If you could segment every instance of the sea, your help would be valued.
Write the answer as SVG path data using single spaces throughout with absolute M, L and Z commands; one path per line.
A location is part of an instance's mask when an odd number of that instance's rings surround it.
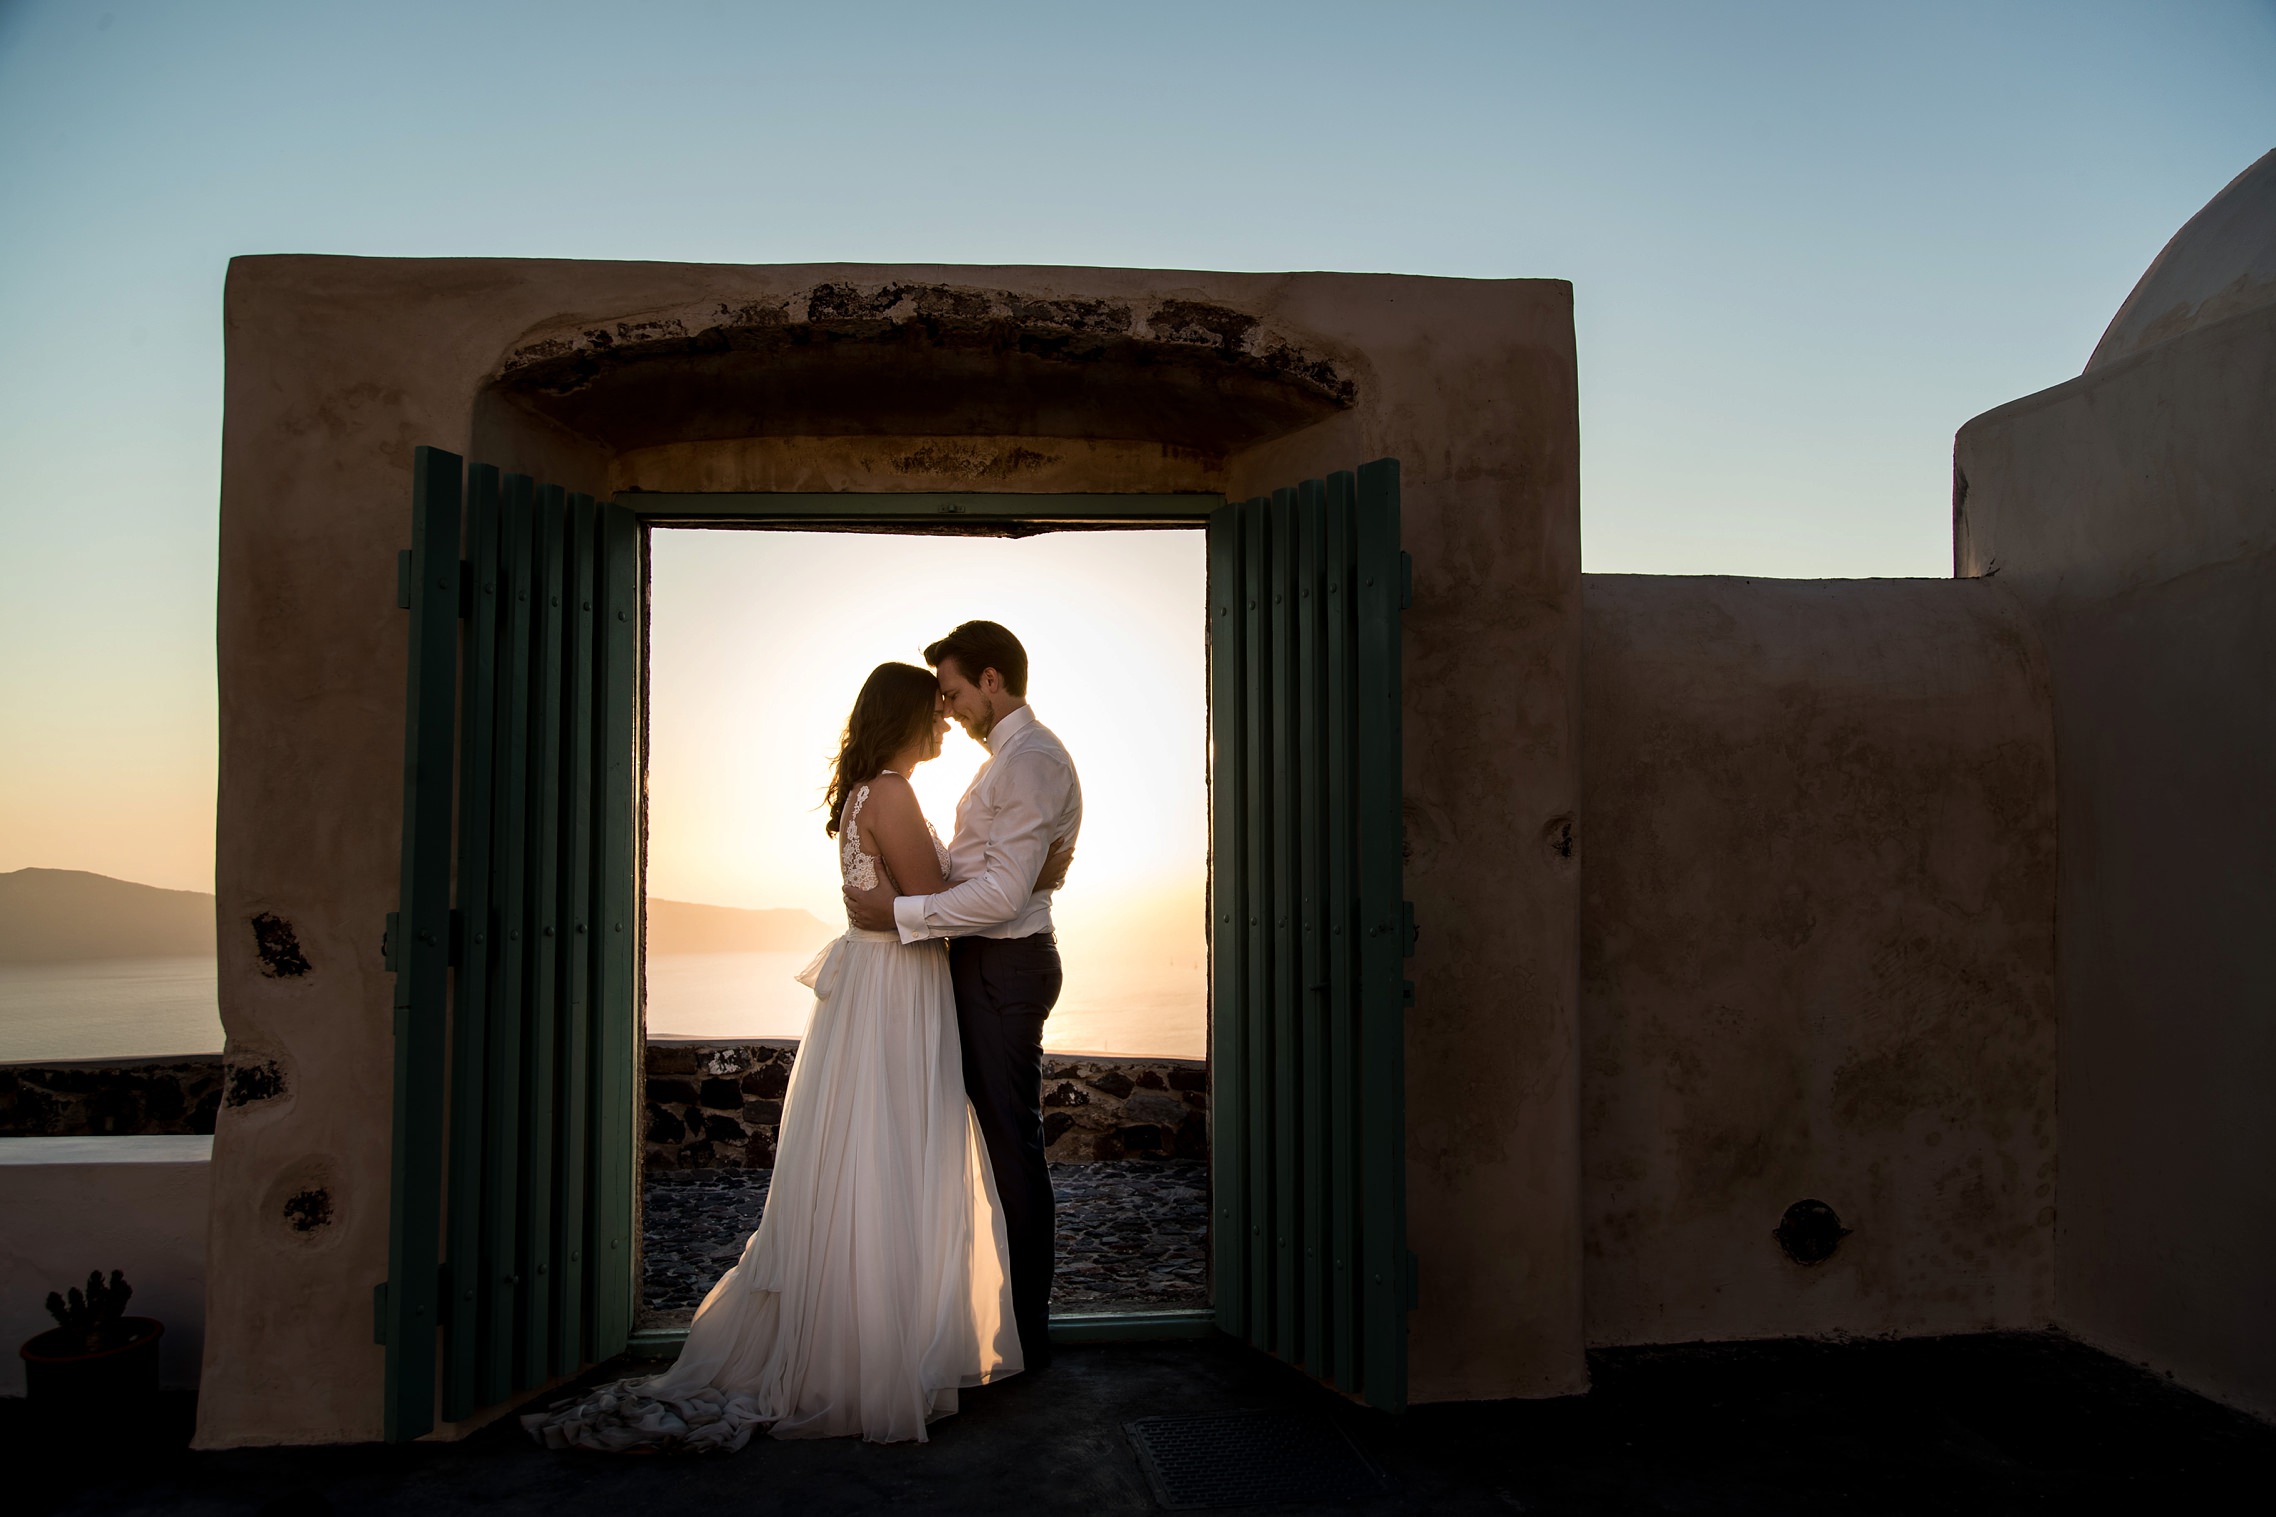
M 810 952 L 653 956 L 647 961 L 649 1036 L 719 1040 L 735 1038 L 793 1038 L 802 1036 L 813 1007 L 812 993 L 794 977 L 813 958 Z M 1069 965 L 1069 986 L 1044 1026 L 1047 1050 L 1201 1059 L 1206 1049 L 1206 982 L 1199 966 L 1117 964 L 1109 974 L 1089 976 L 1080 963 Z
M 73 963 L 0 965 L 0 1063 L 220 1053 L 224 1045 L 212 957 L 152 957 Z
M 213 958 L 148 958 L 79 963 L 0 966 L 0 1064 L 217 1053 L 223 1046 Z M 1095 964 L 1070 957 L 1066 992 L 1045 1025 L 1047 1050 L 1200 1059 L 1206 1048 L 1206 981 L 1198 958 Z M 813 956 L 808 952 L 653 955 L 647 962 L 650 1036 L 715 1040 L 800 1037 L 813 1008 L 812 993 L 794 978 Z

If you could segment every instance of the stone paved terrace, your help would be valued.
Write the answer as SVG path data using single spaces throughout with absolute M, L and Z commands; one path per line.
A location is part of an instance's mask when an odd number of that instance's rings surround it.
M 1053 1304 L 1064 1307 L 1201 1305 L 1207 1301 L 1207 1165 L 1185 1160 L 1112 1160 L 1051 1165 L 1057 1209 L 1057 1269 Z M 762 1213 L 772 1170 L 766 1169 L 649 1170 L 643 1186 L 644 1311 L 649 1320 L 685 1318 L 723 1271 L 733 1265 Z
M 1904 1341 L 1772 1342 L 1597 1351 L 1589 1356 L 1594 1389 L 1587 1397 L 1429 1406 L 1395 1418 L 1354 1405 L 1226 1340 L 1063 1348 L 1049 1370 L 971 1392 L 922 1446 L 761 1439 L 732 1457 L 629 1457 L 545 1452 L 507 1420 L 458 1443 L 185 1452 L 190 1398 L 171 1392 L 155 1417 L 98 1419 L 56 1431 L 35 1426 L 23 1401 L 0 1399 L 0 1461 L 6 1461 L 8 1517 L 284 1517 L 564 1517 L 587 1513 L 817 1517 L 863 1513 L 1142 1517 L 1159 1509 L 1125 1430 L 1137 1418 L 1267 1411 L 1340 1431 L 1383 1473 L 1387 1489 L 1333 1505 L 1249 1508 L 1288 1517 L 1317 1512 L 1353 1517 L 1585 1517 L 1663 1513 L 1813 1517 L 2253 1511 L 2276 1459 L 2276 1430 L 2060 1336 L 2019 1334 Z M 644 1371 L 654 1364 L 614 1361 L 579 1383 Z

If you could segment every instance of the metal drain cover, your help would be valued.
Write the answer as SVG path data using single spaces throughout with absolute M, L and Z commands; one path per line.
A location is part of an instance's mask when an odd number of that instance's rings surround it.
M 1386 1491 L 1383 1475 L 1334 1427 L 1320 1420 L 1271 1412 L 1239 1412 L 1222 1414 L 1151 1417 L 1125 1425 L 1160 1507 L 1177 1510 L 1301 1503 L 1328 1504 L 1363 1499 Z

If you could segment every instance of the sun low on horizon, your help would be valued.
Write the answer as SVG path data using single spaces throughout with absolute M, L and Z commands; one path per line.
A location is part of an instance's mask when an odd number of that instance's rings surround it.
M 836 842 L 824 834 L 823 788 L 857 690 L 880 662 L 923 663 L 923 648 L 965 619 L 990 619 L 1010 628 L 1028 650 L 1030 706 L 1069 748 L 1084 792 L 1084 823 L 1075 865 L 1054 907 L 1068 984 L 1045 1035 L 1052 1048 L 1200 1056 L 1205 1035 L 1206 738 L 1204 538 L 1198 531 L 1067 532 L 1020 538 L 676 529 L 651 536 L 646 890 L 651 898 L 758 909 L 802 908 L 833 932 L 843 927 Z M 956 803 L 986 752 L 953 725 L 940 755 L 911 777 L 926 814 L 945 839 L 953 832 Z M 650 1028 L 728 1032 L 719 994 L 701 1018 L 681 1012 L 683 988 L 651 960 Z M 759 997 L 758 1017 L 794 1017 L 801 1001 L 772 982 L 728 989 L 728 999 Z M 788 1028 L 744 1020 L 739 1030 L 780 1036 Z

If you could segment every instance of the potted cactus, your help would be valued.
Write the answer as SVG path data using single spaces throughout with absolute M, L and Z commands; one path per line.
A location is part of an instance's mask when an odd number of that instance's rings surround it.
M 67 1295 L 51 1292 L 45 1305 L 59 1325 L 28 1340 L 18 1352 L 25 1363 L 27 1398 L 35 1407 L 58 1409 L 110 1407 L 155 1393 L 159 1382 L 159 1345 L 164 1326 L 155 1319 L 123 1314 L 133 1289 L 115 1269 L 106 1283 L 99 1271 L 90 1273 L 84 1291 L 74 1286 Z

